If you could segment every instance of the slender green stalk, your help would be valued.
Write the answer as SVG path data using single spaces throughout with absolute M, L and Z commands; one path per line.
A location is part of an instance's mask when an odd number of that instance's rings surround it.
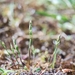
M 36 52 L 35 53 L 35 49 L 33 45 L 32 44 L 32 48 L 33 58 L 33 65 L 35 61 L 36 60 L 34 60 Z
M 19 49 L 17 43 L 16 45 L 16 40 L 13 40 L 13 44 L 16 51 L 17 49 L 18 56 L 16 57 L 17 56 L 14 55 L 16 59 L 16 60 L 18 63 L 19 65 L 18 59 L 17 61 L 17 57 L 18 57 L 20 58 L 21 66 L 23 66 L 22 61 L 20 55 L 21 57 L 21 53 Z M 15 53 L 12 48 L 12 50 L 15 55 Z
M 17 49 L 17 51 L 20 56 L 20 51 L 17 44 L 16 45 L 16 40 L 13 40 L 13 44 L 16 51 Z
M 15 53 L 14 49 L 11 43 L 10 45 L 11 49 L 16 61 L 17 61 L 18 65 L 19 63 L 15 54 Z
M 15 52 L 13 47 L 11 43 L 10 46 L 10 47 L 15 58 Z
M 29 44 L 29 53 L 28 51 L 29 55 L 29 66 L 30 64 L 30 63 L 31 51 L 32 39 L 32 22 L 30 20 L 29 25 L 29 37 L 30 35 Z
M 0 43 L 4 48 L 10 57 L 10 54 L 6 47 L 4 42 L 2 41 L 0 41 Z
M 1 68 L 0 67 L 0 72 L 4 73 L 3 72 L 5 71 Z
M 54 68 L 56 62 L 56 58 L 58 51 L 58 46 L 60 42 L 60 35 L 59 37 L 55 42 L 55 49 L 53 53 L 53 61 L 51 65 L 52 68 Z

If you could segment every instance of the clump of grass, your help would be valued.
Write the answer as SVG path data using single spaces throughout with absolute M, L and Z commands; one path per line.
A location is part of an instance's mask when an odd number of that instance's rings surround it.
M 16 45 L 16 40 L 13 40 L 13 46 L 11 43 L 10 46 L 12 53 L 13 54 L 18 65 L 19 65 L 23 66 L 20 56 L 21 53 L 20 53 L 17 43 Z M 8 70 L 1 68 L 0 69 L 0 74 L 3 75 L 7 75 L 7 73 L 14 72 L 13 70 Z M 2 41 L 0 41 L 1 46 L 2 45 L 9 55 L 12 61 L 11 53 L 10 53 L 5 45 L 6 44 Z M 16 54 L 15 56 L 15 49 L 17 51 L 18 55 Z M 20 59 L 20 64 L 17 58 L 18 56 Z M 14 64 L 15 64 L 15 63 L 14 62 Z
M 2 68 L 0 68 L 0 74 L 3 75 L 7 75 L 7 73 L 14 72 L 13 70 L 6 70 Z
M 30 35 L 29 42 L 29 53 L 28 51 L 29 57 L 29 64 L 30 66 L 30 62 L 31 52 L 32 40 L 32 21 L 30 21 L 29 24 L 29 37 Z
M 14 57 L 17 62 L 18 65 L 22 65 L 22 61 L 20 55 L 21 53 L 19 49 L 17 43 L 16 45 L 16 40 L 13 40 L 13 46 L 11 43 L 10 46 L 11 50 Z M 10 57 L 12 61 L 12 59 L 11 54 L 8 50 L 4 42 L 2 41 L 0 41 L 0 43 L 4 48 Z M 20 64 L 19 62 L 17 58 L 20 58 Z M 15 56 L 15 50 L 17 54 Z
M 60 42 L 60 35 L 56 41 L 54 41 L 55 47 L 53 54 L 53 61 L 51 65 L 51 68 L 54 68 L 55 66 L 57 53 L 58 53 L 58 46 Z

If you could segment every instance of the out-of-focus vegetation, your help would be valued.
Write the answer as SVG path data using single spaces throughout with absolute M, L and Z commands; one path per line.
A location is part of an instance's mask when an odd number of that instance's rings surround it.
M 58 32 L 59 30 L 59 32 L 63 31 L 67 33 L 66 31 L 68 30 L 70 34 L 70 32 L 74 33 L 75 32 L 74 27 L 75 26 L 74 23 L 75 25 L 74 19 L 75 15 L 74 14 L 75 10 L 75 6 L 74 5 L 75 1 L 73 0 L 35 0 L 37 1 L 33 0 L 24 0 L 26 1 L 22 0 L 23 1 L 17 0 L 16 1 L 14 0 L 9 1 L 11 0 L 1 0 L 0 3 L 1 8 L 0 12 L 2 15 L 2 17 L 4 17 L 2 21 L 3 21 L 5 22 L 3 23 L 7 23 L 9 19 L 9 24 L 11 27 L 15 27 L 13 26 L 17 27 L 21 25 L 19 24 L 23 22 L 22 21 L 24 22 L 25 20 L 26 23 L 30 21 L 28 20 L 32 20 L 34 21 L 36 20 L 35 17 L 41 19 L 41 23 L 42 21 L 42 19 L 46 19 L 47 20 L 48 18 L 48 22 L 52 20 L 53 22 L 55 19 L 56 23 L 55 21 L 56 25 L 53 25 L 55 26 L 57 25 L 59 28 Z M 0 23 L 0 27 L 2 27 L 2 22 Z M 44 25 L 42 24 L 43 26 L 42 27 L 44 28 Z M 43 17 L 41 18 L 38 17 Z M 3 4 L 4 3 L 6 4 Z M 43 18 L 44 17 L 46 18 Z
M 1 43 L 3 46 L 3 48 L 0 44 L 0 71 L 4 73 L 3 69 L 4 70 L 7 69 L 5 72 L 5 73 L 11 69 L 23 69 L 22 72 L 24 69 L 29 72 L 26 72 L 23 74 L 27 73 L 28 75 L 31 74 L 31 70 L 34 75 L 37 75 L 36 73 L 36 72 L 40 73 L 38 75 L 43 75 L 44 75 L 46 71 L 48 75 L 51 73 L 54 74 L 60 75 L 59 70 L 63 72 L 67 73 L 70 71 L 72 72 L 75 71 L 75 40 L 75 18 L 75 0 L 0 0 L 0 40 L 5 42 L 1 42 Z M 13 41 L 12 43 L 12 39 L 15 39 L 16 41 L 17 42 Z M 61 35 L 61 38 L 58 39 L 58 36 Z M 66 67 L 68 71 L 64 71 Z M 58 40 L 54 42 L 57 38 Z M 17 64 L 17 62 L 19 63 L 21 64 Z M 52 69 L 53 71 L 49 70 Z M 55 73 L 52 72 L 54 71 Z M 61 74 L 64 75 L 63 73 Z M 32 20 L 32 24 L 31 22 Z M 60 41 L 60 45 L 59 43 Z M 10 58 L 11 56 L 11 60 Z M 55 71 L 56 70 L 58 71 Z

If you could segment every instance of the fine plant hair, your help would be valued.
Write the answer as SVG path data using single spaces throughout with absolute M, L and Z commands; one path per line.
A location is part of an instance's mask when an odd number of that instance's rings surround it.
M 29 52 L 28 50 L 29 58 L 29 64 L 30 66 L 30 62 L 31 52 L 32 40 L 32 21 L 30 19 L 29 26 Z
M 58 46 L 60 43 L 60 35 L 56 41 L 54 41 L 55 47 L 53 54 L 53 61 L 51 65 L 51 68 L 54 68 L 55 66 L 56 61 L 56 57 L 58 53 Z

